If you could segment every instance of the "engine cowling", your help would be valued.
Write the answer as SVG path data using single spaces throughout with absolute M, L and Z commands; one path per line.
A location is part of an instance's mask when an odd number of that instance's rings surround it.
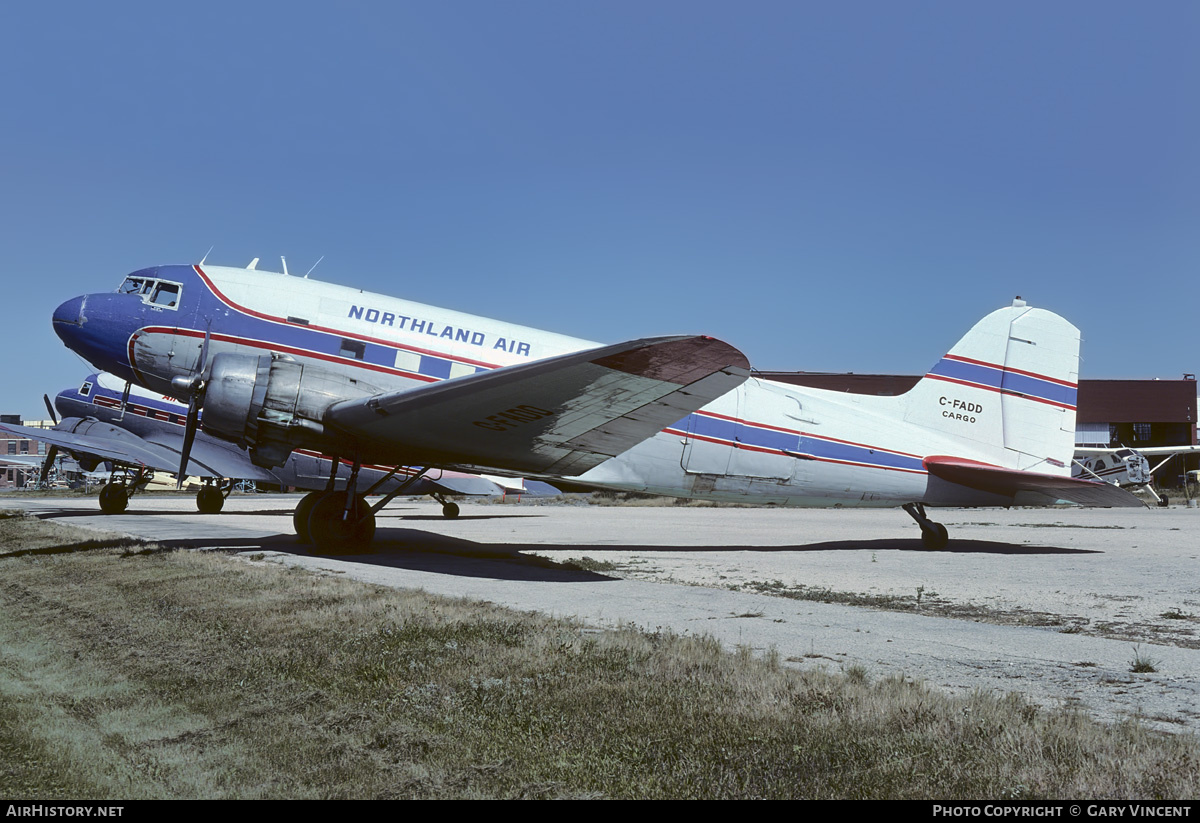
M 330 405 L 342 400 L 379 394 L 381 389 L 344 374 L 300 362 L 286 355 L 274 354 L 258 356 L 221 352 L 212 359 L 211 370 L 205 384 L 202 425 L 204 430 L 247 448 L 253 464 L 267 468 L 282 466 L 294 449 L 304 447 L 336 451 L 322 422 L 324 414 Z

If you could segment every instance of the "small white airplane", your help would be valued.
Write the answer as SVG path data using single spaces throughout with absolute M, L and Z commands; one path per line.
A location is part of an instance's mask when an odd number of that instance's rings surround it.
M 58 393 L 53 406 L 45 399 L 53 420 L 56 407 L 63 419 L 52 428 L 34 428 L 0 423 L 0 430 L 51 444 L 44 458 L 29 458 L 42 464 L 43 479 L 60 451 L 68 453 L 89 472 L 105 462 L 113 469 L 100 493 L 99 504 L 106 515 L 125 512 L 130 496 L 145 487 L 156 471 L 175 472 L 179 467 L 189 409 L 175 400 L 126 383 L 108 373 L 90 374 L 81 384 Z M 185 471 L 203 481 L 196 497 L 198 511 L 207 514 L 219 513 L 238 479 L 302 488 L 332 490 L 345 487 L 352 467 L 339 461 L 336 473 L 331 458 L 310 450 L 295 450 L 283 465 L 270 470 L 254 465 L 240 447 L 197 431 Z M 557 490 L 545 484 L 509 478 L 488 478 L 456 472 L 428 472 L 418 477 L 409 468 L 392 473 L 390 468 L 363 466 L 359 481 L 380 482 L 380 491 L 391 491 L 405 483 L 405 494 L 432 496 L 442 504 L 445 518 L 457 517 L 460 508 L 446 495 L 495 496 L 506 494 L 557 494 Z M 307 522 L 296 523 L 302 541 L 307 541 Z
M 277 467 L 302 448 L 347 458 L 354 466 L 345 490 L 308 495 L 298 513 L 321 551 L 366 544 L 374 534 L 375 514 L 390 498 L 369 507 L 360 497 L 361 465 L 415 466 L 527 477 L 683 497 L 802 506 L 902 506 L 919 525 L 926 548 L 945 548 L 948 531 L 926 515 L 926 506 L 1049 505 L 1061 500 L 1100 506 L 1143 506 L 1132 494 L 1104 482 L 1071 477 L 1080 332 L 1063 318 L 1020 301 L 987 315 L 904 396 L 874 397 L 808 389 L 755 378 L 742 352 L 708 336 L 657 337 L 606 345 L 307 279 L 250 269 L 178 264 L 141 270 L 126 277 L 116 291 L 72 298 L 54 312 L 54 327 L 66 345 L 104 371 L 189 403 L 181 461 L 186 464 L 203 407 L 203 431 L 244 447 L 255 466 Z
M 1090 478 L 1118 485 L 1124 488 L 1141 488 L 1151 495 L 1160 507 L 1166 507 L 1169 503 L 1168 495 L 1157 492 L 1153 487 L 1153 473 L 1176 455 L 1200 452 L 1200 446 L 1164 446 L 1133 448 L 1104 448 L 1076 447 L 1072 475 L 1077 478 Z M 1148 457 L 1163 457 L 1157 464 L 1151 467 Z

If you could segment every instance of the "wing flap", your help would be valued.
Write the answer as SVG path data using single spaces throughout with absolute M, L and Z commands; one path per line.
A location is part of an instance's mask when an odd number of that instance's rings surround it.
M 1087 506 L 1106 507 L 1145 507 L 1144 503 L 1128 491 L 1108 483 L 1065 476 L 1047 475 L 1005 468 L 962 458 L 935 455 L 924 458 L 924 464 L 929 473 L 944 480 L 974 489 L 1008 496 L 1031 495 L 1056 500 L 1061 499 Z
M 333 404 L 323 421 L 365 444 L 373 459 L 399 463 L 427 463 L 481 470 L 562 476 L 577 475 L 634 446 L 741 384 L 749 376 L 749 363 L 738 349 L 710 337 L 670 337 L 644 339 L 565 355 L 442 382 L 428 386 Z

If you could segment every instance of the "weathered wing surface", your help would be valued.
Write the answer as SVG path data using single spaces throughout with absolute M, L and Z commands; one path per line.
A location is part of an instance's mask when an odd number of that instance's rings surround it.
M 169 442 L 170 435 L 155 436 L 161 442 L 152 442 L 121 428 L 89 418 L 67 418 L 51 429 L 36 429 L 6 424 L 0 426 L 1 430 L 51 444 L 76 456 L 90 457 L 100 461 L 115 461 L 173 473 L 178 471 L 182 436 L 175 445 Z M 271 473 L 254 465 L 233 446 L 208 438 L 202 443 L 198 437 L 188 464 L 187 473 L 192 476 L 248 479 L 279 483 L 278 479 Z
M 1108 483 L 1065 476 L 1046 475 L 995 466 L 966 459 L 947 456 L 927 456 L 923 462 L 929 473 L 944 480 L 974 489 L 1008 496 L 1041 497 L 1043 503 L 1065 500 L 1087 506 L 1104 507 L 1145 507 L 1144 503 L 1128 491 Z
M 637 340 L 462 377 L 419 388 L 335 403 L 328 411 L 324 423 L 355 438 L 372 461 L 399 464 L 419 463 L 547 476 L 575 476 L 632 447 L 741 384 L 749 376 L 749 362 L 739 350 L 714 338 L 681 336 Z

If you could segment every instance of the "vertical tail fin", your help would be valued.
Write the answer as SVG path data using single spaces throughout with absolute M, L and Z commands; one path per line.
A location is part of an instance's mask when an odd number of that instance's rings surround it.
M 962 455 L 1004 467 L 1068 476 L 1073 455 L 1080 338 L 1078 329 L 1059 316 L 1045 310 L 1028 307 L 1018 298 L 1012 306 L 993 312 L 980 321 L 904 396 L 906 421 L 962 441 Z

